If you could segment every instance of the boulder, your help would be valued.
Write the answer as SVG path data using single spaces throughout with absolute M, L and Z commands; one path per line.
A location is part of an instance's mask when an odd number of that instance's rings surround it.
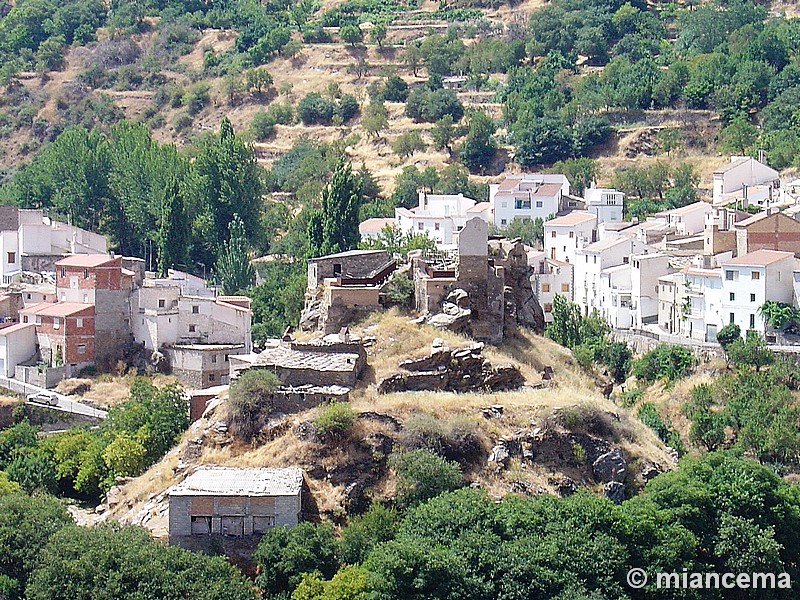
M 603 489 L 604 495 L 610 500 L 616 504 L 622 503 L 625 499 L 625 488 L 623 484 L 619 482 L 612 481 L 604 484 Z
M 592 467 L 593 473 L 596 481 L 604 483 L 624 481 L 627 474 L 627 464 L 621 449 L 615 448 L 601 455 L 593 462 Z
M 488 462 L 491 466 L 492 463 L 499 465 L 506 466 L 511 457 L 511 455 L 505 444 L 501 442 L 493 447 L 488 458 Z

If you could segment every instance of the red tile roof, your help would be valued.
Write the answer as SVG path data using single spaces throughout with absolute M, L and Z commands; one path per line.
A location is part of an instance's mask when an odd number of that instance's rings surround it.
M 764 249 L 761 249 L 723 262 L 723 266 L 729 265 L 752 266 L 767 266 L 776 262 L 789 258 L 794 258 L 793 252 L 787 252 Z
M 94 314 L 94 305 L 90 304 L 75 303 L 69 302 L 59 302 L 57 303 L 39 303 L 23 309 L 19 312 L 23 314 L 58 317 L 64 317 L 83 312 L 90 309 L 92 314 Z

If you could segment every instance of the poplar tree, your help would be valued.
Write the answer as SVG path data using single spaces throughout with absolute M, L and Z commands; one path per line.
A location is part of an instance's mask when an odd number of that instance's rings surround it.
M 310 247 L 314 256 L 319 256 L 347 251 L 356 248 L 360 240 L 358 211 L 361 198 L 361 183 L 359 177 L 352 172 L 352 165 L 340 158 L 330 182 L 322 192 L 321 208 L 312 215 L 307 229 Z
M 234 214 L 233 218 L 229 226 L 229 239 L 223 244 L 217 260 L 216 271 L 217 279 L 221 282 L 223 294 L 234 294 L 249 287 L 254 279 L 254 272 L 248 256 L 246 235 L 244 223 L 238 214 Z

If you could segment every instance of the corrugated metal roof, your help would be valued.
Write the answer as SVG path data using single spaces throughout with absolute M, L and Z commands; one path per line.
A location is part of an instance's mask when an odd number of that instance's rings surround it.
M 182 482 L 171 489 L 168 495 L 181 496 L 211 495 L 218 496 L 295 496 L 300 493 L 303 482 L 303 470 L 295 467 L 283 468 L 239 468 L 212 466 L 210 467 L 200 467 L 192 473 Z

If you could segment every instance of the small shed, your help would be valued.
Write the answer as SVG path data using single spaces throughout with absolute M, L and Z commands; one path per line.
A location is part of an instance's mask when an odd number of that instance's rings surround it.
M 298 468 L 236 468 L 212 466 L 199 468 L 169 491 L 169 537 L 171 543 L 180 543 L 182 538 L 216 535 L 231 536 L 249 536 L 261 534 L 273 527 L 294 526 L 299 522 L 301 507 L 301 494 L 303 483 L 303 471 Z

